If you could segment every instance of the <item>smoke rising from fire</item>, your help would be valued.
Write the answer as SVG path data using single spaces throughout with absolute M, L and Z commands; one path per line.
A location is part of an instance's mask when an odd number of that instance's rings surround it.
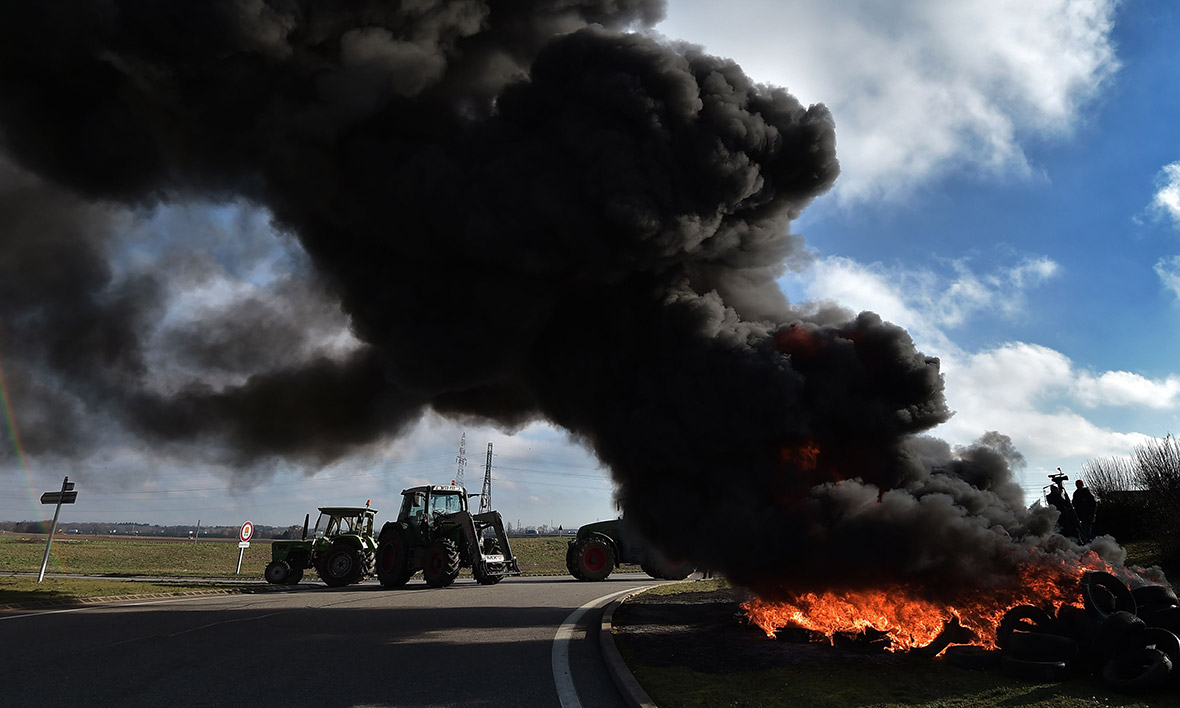
M 48 391 L 42 419 L 25 423 L 26 443 L 38 450 L 86 442 L 85 413 L 109 416 L 150 444 L 220 451 L 245 468 L 277 456 L 313 467 L 395 435 L 428 409 L 512 428 L 542 417 L 567 429 L 611 467 L 628 516 L 672 554 L 688 556 L 756 587 L 854 585 L 867 577 L 955 585 L 990 569 L 1001 574 L 1027 553 L 1077 552 L 1050 534 L 1051 518 L 1023 511 L 1002 436 L 960 452 L 919 434 L 948 419 L 937 362 L 916 351 L 907 333 L 869 313 L 804 312 L 788 304 L 773 281 L 808 254 L 789 223 L 837 177 L 834 125 L 824 106 L 803 106 L 783 90 L 753 83 L 734 63 L 634 32 L 660 18 L 663 4 L 646 0 L 385 2 L 95 0 L 12 4 L 0 11 L 0 138 L 8 160 L 0 171 L 5 355 L 15 355 L 17 386 Z M 135 208 L 194 199 L 244 199 L 268 209 L 280 229 L 296 238 L 311 264 L 283 303 L 254 301 L 165 338 L 177 358 L 233 374 L 214 381 L 155 376 L 149 386 L 146 334 L 161 317 L 158 294 L 174 271 L 121 280 L 112 273 L 104 246 L 119 227 L 112 205 Z M 327 352 L 309 341 L 328 330 L 333 306 L 345 313 L 356 346 Z

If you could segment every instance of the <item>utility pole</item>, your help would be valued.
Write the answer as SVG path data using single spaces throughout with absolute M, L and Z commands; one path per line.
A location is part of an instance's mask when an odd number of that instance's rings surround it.
M 492 463 L 493 445 L 489 441 L 487 449 L 487 454 L 484 480 L 480 503 L 480 513 L 488 512 L 491 508 L 491 475 Z
M 459 486 L 464 486 L 464 472 L 466 463 L 465 450 L 465 431 L 461 437 L 459 449 L 459 453 L 456 459 L 457 463 L 457 468 L 456 481 Z

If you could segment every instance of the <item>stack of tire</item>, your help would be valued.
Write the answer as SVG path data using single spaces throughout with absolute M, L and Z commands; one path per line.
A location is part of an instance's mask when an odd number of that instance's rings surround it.
M 948 663 L 975 669 L 998 664 L 1006 674 L 1019 678 L 1042 681 L 1063 681 L 1072 674 L 1087 673 L 1099 676 L 1112 689 L 1131 692 L 1156 688 L 1171 682 L 1180 683 L 1180 603 L 1171 587 L 1147 586 L 1131 589 L 1116 576 L 1103 572 L 1087 572 L 1081 582 L 1082 607 L 1063 605 L 1054 617 L 1043 609 L 1029 605 L 1016 606 L 1007 612 L 998 626 L 996 641 L 999 650 L 990 652 L 975 647 L 949 648 L 946 656 Z

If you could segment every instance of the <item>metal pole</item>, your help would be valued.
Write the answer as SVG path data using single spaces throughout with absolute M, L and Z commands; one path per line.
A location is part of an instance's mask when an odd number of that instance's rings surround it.
M 235 570 L 235 575 L 240 574 L 240 570 L 245 549 L 242 547 L 240 547 L 239 558 L 236 571 Z
M 200 529 L 201 525 L 201 521 L 202 520 L 198 519 L 198 523 L 196 529 L 193 540 L 194 540 L 194 545 L 195 545 L 199 536 Z
M 63 480 L 62 489 L 55 510 L 55 512 L 49 533 L 41 567 L 38 579 L 38 583 L 42 582 L 44 577 L 50 552 L 52 542 L 54 537 L 63 499 L 68 487 L 68 475 Z

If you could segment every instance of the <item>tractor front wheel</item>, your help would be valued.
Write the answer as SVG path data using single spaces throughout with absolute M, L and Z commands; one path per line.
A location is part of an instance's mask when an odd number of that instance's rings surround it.
M 272 560 L 267 566 L 264 573 L 264 577 L 268 583 L 281 585 L 289 583 L 289 577 L 291 574 L 291 568 L 286 560 Z
M 450 586 L 458 576 L 460 561 L 459 554 L 455 542 L 449 539 L 438 539 L 427 546 L 423 575 L 426 582 L 430 587 L 438 588 Z
M 574 558 L 579 573 L 574 575 L 582 580 L 595 581 L 602 580 L 609 576 L 615 566 L 615 554 L 613 546 L 608 538 L 602 534 L 596 533 L 591 533 L 576 543 L 574 547 Z
M 341 587 L 357 582 L 360 578 L 363 571 L 363 565 L 360 551 L 349 546 L 335 545 L 326 553 L 317 568 L 318 573 L 322 581 L 331 587 Z
M 286 584 L 291 585 L 295 585 L 301 582 L 304 572 L 304 567 L 292 567 L 289 575 L 286 581 Z

